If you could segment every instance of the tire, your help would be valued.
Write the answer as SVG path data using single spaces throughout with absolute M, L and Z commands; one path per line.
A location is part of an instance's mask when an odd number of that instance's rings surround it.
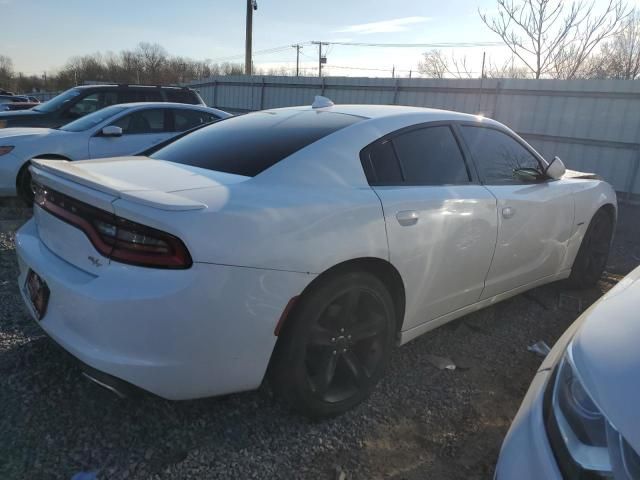
M 596 285 L 603 273 L 607 263 L 613 232 L 613 218 L 607 211 L 601 208 L 596 213 L 593 217 L 586 231 L 577 255 L 572 266 L 571 274 L 568 280 L 569 285 L 576 288 L 587 288 Z
M 30 163 L 26 163 L 21 169 L 17 177 L 16 184 L 16 188 L 18 197 L 29 206 L 29 207 L 33 205 L 34 200 L 34 196 L 31 185 L 31 175 L 28 167 Z
M 392 298 L 384 285 L 377 277 L 365 272 L 350 272 L 322 279 L 300 298 L 286 322 L 278 342 L 270 368 L 270 380 L 275 393 L 284 400 L 295 410 L 311 418 L 323 418 L 335 416 L 343 413 L 365 400 L 370 394 L 382 376 L 387 365 L 394 345 L 396 320 Z

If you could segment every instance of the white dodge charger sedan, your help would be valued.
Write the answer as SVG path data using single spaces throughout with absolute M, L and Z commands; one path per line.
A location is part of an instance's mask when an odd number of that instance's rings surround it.
M 638 347 L 640 320 L 637 313 L 640 306 L 640 267 L 638 267 L 586 311 L 581 316 L 558 341 L 539 369 L 503 444 L 496 472 L 497 480 L 517 478 L 524 480 L 601 479 L 640 480 L 640 418 L 637 413 L 640 397 L 640 351 Z
M 128 157 L 82 162 L 35 160 L 31 168 L 36 190 L 34 216 L 16 235 L 21 268 L 20 283 L 26 303 L 45 332 L 87 366 L 87 376 L 116 390 L 131 384 L 168 399 L 186 399 L 254 389 L 268 376 L 277 393 L 295 408 L 313 417 L 339 414 L 365 399 L 382 375 L 392 349 L 448 321 L 544 283 L 568 278 L 577 285 L 595 284 L 604 269 L 616 216 L 616 195 L 608 184 L 595 178 L 567 178 L 559 158 L 549 164 L 522 139 L 497 121 L 460 113 L 400 106 L 332 105 L 321 107 L 297 107 L 260 111 L 214 123 L 161 148 L 148 159 Z
M 0 129 L 0 196 L 13 196 L 17 194 L 30 203 L 33 199 L 31 188 L 31 177 L 28 169 L 31 158 L 41 158 L 75 160 L 88 159 L 135 154 L 191 128 L 223 118 L 227 118 L 231 115 L 220 110 L 202 106 L 161 102 L 146 102 L 114 105 L 85 116 L 58 129 L 18 127 L 14 128 Z

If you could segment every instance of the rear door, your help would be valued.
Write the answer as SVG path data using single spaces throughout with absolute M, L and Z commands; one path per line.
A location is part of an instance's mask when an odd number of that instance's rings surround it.
M 427 124 L 402 130 L 384 138 L 362 151 L 362 160 L 369 181 L 382 202 L 388 238 L 391 262 L 397 267 L 404 280 L 406 292 L 406 318 L 404 329 L 410 328 L 476 302 L 481 294 L 494 250 L 497 235 L 496 202 L 494 196 L 476 181 L 476 176 L 465 159 L 453 130 L 449 124 Z
M 137 110 L 116 120 L 110 124 L 121 128 L 123 133 L 121 137 L 104 136 L 99 132 L 90 139 L 89 146 L 90 158 L 97 158 L 119 156 L 136 153 L 163 141 L 175 134 L 170 128 L 169 109 L 155 108 L 141 110 Z
M 461 135 L 477 166 L 481 181 L 495 195 L 497 202 L 499 228 L 496 249 L 482 297 L 487 298 L 536 281 L 559 272 L 567 251 L 567 243 L 572 232 L 574 207 L 570 184 L 563 180 L 538 180 L 520 175 L 515 170 L 523 168 L 543 170 L 543 165 L 537 155 L 519 139 L 507 132 L 493 128 L 474 125 L 460 125 Z

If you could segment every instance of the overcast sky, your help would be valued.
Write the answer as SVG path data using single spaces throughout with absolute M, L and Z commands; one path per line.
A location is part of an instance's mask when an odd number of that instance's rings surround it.
M 134 48 L 139 41 L 158 42 L 171 53 L 201 59 L 243 61 L 245 26 L 245 0 L 185 0 L 178 2 L 143 0 L 0 0 L 0 17 L 4 19 L 0 32 L 0 53 L 13 58 L 15 70 L 30 74 L 54 71 L 72 56 Z M 495 11 L 495 0 L 315 0 L 258 0 L 259 8 L 254 17 L 254 52 L 311 40 L 392 43 L 474 42 L 494 42 L 500 40 L 481 23 L 477 11 Z M 355 75 L 386 76 L 385 72 L 352 70 L 353 66 L 389 70 L 394 66 L 403 77 L 416 67 L 424 48 L 384 48 L 340 46 L 329 46 L 327 68 L 330 75 Z M 277 65 L 295 67 L 295 49 L 289 49 L 267 55 L 256 54 L 253 61 L 259 68 Z M 496 63 L 508 57 L 504 47 L 481 47 L 459 50 L 455 53 L 469 55 L 473 70 L 479 70 L 483 49 Z M 317 67 L 317 46 L 305 46 L 301 60 L 309 72 Z

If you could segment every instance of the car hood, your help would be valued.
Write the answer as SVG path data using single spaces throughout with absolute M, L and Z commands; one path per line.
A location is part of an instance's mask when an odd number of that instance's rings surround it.
M 577 371 L 585 387 L 607 418 L 632 446 L 636 451 L 640 451 L 640 416 L 637 409 L 640 404 L 640 266 L 621 281 L 590 309 L 575 337 L 572 344 L 573 357 Z
M 52 129 L 44 128 L 18 127 L 0 129 L 0 139 L 13 138 L 26 138 L 31 139 L 34 137 L 39 137 L 51 135 L 56 135 L 61 133 L 60 131 Z

